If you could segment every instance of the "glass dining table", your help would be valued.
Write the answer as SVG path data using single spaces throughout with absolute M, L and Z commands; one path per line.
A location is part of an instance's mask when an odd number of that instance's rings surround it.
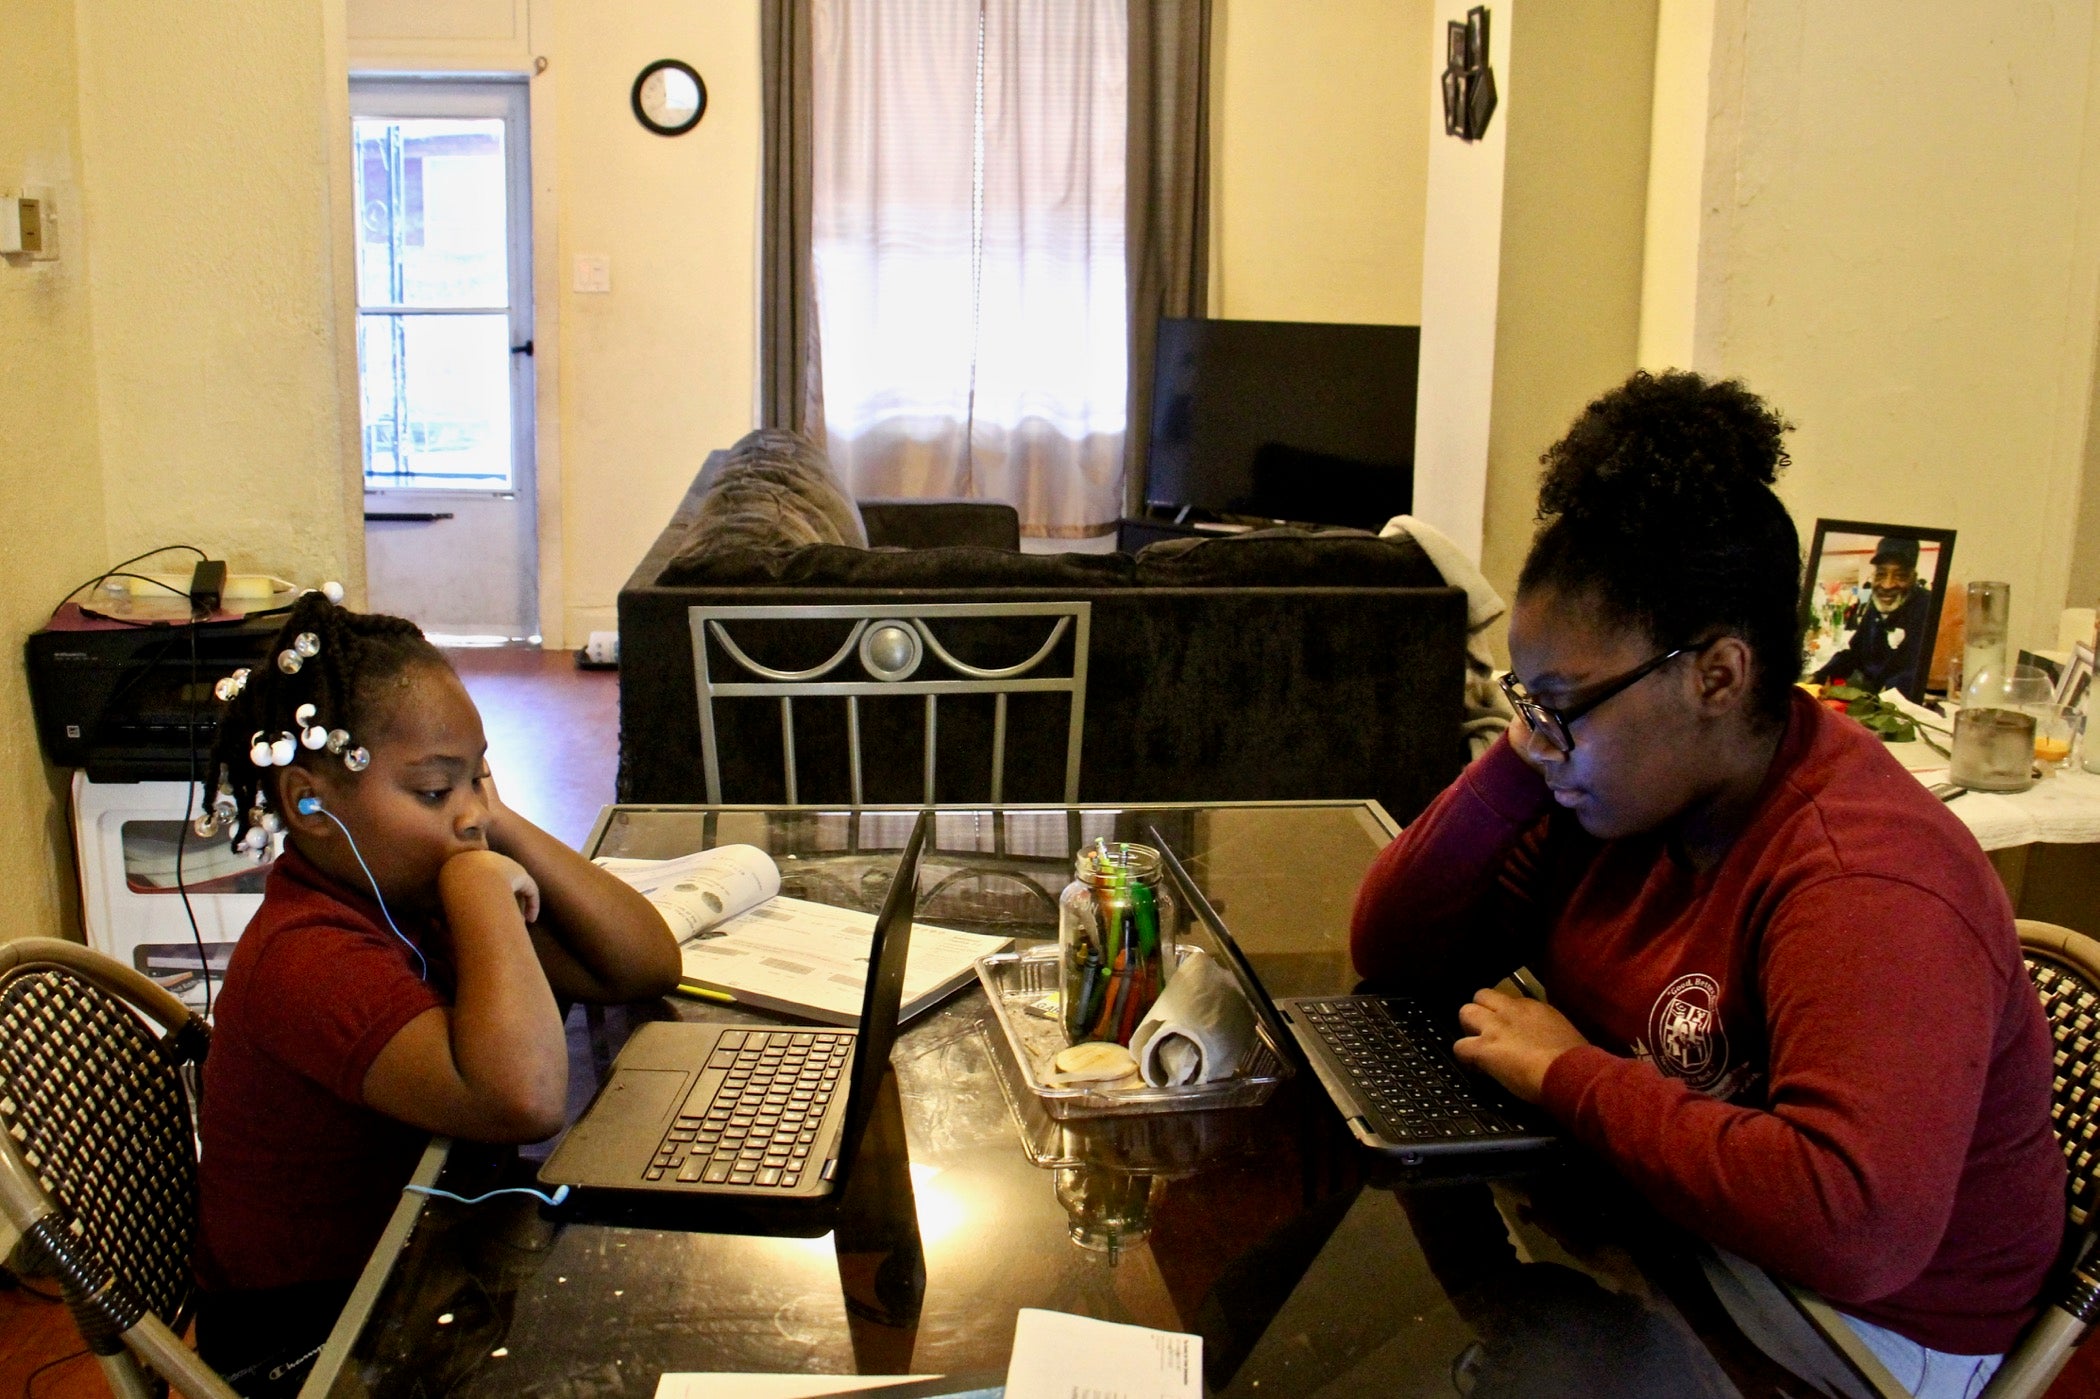
M 1605 1166 L 1573 1147 L 1476 1166 L 1401 1168 L 1357 1145 L 1316 1079 L 1301 1066 L 1261 1105 L 1112 1117 L 1056 1117 L 1020 1071 L 982 988 L 973 983 L 907 1026 L 829 1232 L 816 1239 L 707 1231 L 688 1219 L 606 1218 L 509 1194 L 473 1206 L 406 1192 L 302 1395 L 649 1396 L 666 1373 L 725 1372 L 952 1376 L 958 1389 L 1002 1383 L 1020 1308 L 1043 1308 L 1201 1336 L 1207 1395 L 1779 1395 L 1811 1391 L 1736 1328 L 1710 1285 L 1703 1249 L 1646 1208 Z M 919 921 L 1035 942 L 1056 937 L 1058 900 L 1079 849 L 1099 839 L 1170 843 L 1275 997 L 1353 990 L 1346 929 L 1356 884 L 1396 828 L 1373 802 L 939 810 L 920 872 Z M 620 806 L 605 809 L 585 853 L 662 859 L 734 842 L 768 851 L 789 895 L 860 909 L 879 908 L 915 811 Z M 788 1023 L 735 1007 L 681 998 L 572 1019 L 572 1077 L 579 1108 L 627 1032 L 647 1018 Z M 465 1195 L 526 1182 L 543 1153 L 438 1142 L 425 1155 L 417 1180 Z M 1833 1350 L 1811 1367 L 1845 1368 Z

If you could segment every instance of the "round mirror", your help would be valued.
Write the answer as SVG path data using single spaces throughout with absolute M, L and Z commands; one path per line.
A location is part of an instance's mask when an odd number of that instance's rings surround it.
M 682 134 L 698 124 L 705 112 L 707 101 L 706 86 L 695 69 L 680 60 L 662 59 L 645 66 L 632 87 L 631 102 L 636 117 L 645 128 L 659 135 L 672 136 Z

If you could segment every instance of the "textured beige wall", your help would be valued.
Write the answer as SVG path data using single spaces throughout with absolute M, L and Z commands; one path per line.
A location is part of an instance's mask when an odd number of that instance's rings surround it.
M 206 5 L 141 6 L 133 0 L 78 0 L 79 106 L 109 548 L 119 555 L 175 539 L 196 543 L 242 568 L 260 568 L 309 585 L 330 577 L 361 584 L 361 499 L 355 494 L 356 406 L 343 371 L 355 340 L 341 313 L 338 252 L 351 233 L 331 167 L 349 168 L 338 1 L 228 0 Z
M 7 526 L 0 548 L 0 613 L 5 622 L 5 672 L 0 688 L 0 886 L 8 891 L 9 916 L 0 922 L 0 939 L 34 935 L 78 935 L 76 890 L 60 775 L 44 766 L 31 722 L 22 656 L 22 640 L 43 623 L 58 595 L 106 565 L 103 488 L 98 456 L 87 255 L 82 222 L 74 23 L 71 6 L 0 1 L 0 192 L 31 183 L 50 187 L 56 210 L 61 257 L 56 262 L 0 262 L 0 518 Z
M 1818 516 L 1955 527 L 1955 574 L 2010 580 L 2016 641 L 2049 645 L 2066 592 L 2087 447 L 2094 334 L 2100 322 L 2100 109 L 2094 8 L 2083 0 L 2028 0 L 2012 5 L 1870 0 L 1835 7 L 1798 0 L 1722 0 L 1717 6 L 1697 329 L 1697 367 L 1741 375 L 1798 424 L 1782 492 L 1806 535 Z
M 1419 323 L 1431 64 L 1431 0 L 1218 0 L 1214 8 L 1213 97 L 1212 315 L 1231 318 L 1396 324 Z
M 1642 321 L 1643 238 L 1656 26 L 1655 0 L 1555 0 L 1526 6 L 1514 34 L 1501 230 L 1501 262 L 1481 565 L 1489 581 L 1510 598 L 1533 531 L 1540 455 L 1589 401 L 1635 369 Z

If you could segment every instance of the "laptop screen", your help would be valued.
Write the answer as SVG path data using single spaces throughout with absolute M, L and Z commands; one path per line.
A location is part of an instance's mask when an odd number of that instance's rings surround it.
M 871 938 L 869 962 L 842 1141 L 843 1151 L 853 1151 L 873 1107 L 894 1043 L 913 920 L 916 911 L 919 861 L 932 823 L 933 812 L 922 810 L 906 843 Z

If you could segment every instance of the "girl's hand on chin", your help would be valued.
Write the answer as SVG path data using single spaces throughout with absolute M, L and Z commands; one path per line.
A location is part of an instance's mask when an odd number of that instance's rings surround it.
M 440 873 L 441 888 L 456 879 L 500 881 L 502 889 L 515 901 L 523 921 L 529 925 L 538 920 L 541 902 L 539 887 L 531 874 L 515 860 L 494 850 L 470 850 L 451 856 Z

